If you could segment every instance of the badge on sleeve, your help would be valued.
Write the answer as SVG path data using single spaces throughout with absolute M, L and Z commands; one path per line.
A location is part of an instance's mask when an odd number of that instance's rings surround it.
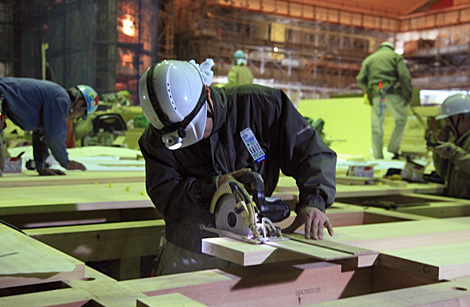
M 248 127 L 240 132 L 241 137 L 245 145 L 255 162 L 258 163 L 266 159 L 266 155 L 259 144 L 251 129 L 251 128 Z

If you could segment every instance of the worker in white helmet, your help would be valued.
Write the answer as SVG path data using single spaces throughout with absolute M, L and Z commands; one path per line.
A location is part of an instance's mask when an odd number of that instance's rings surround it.
M 445 179 L 446 189 L 446 195 L 453 197 L 470 199 L 470 102 L 470 97 L 463 94 L 455 94 L 446 98 L 441 106 L 440 113 L 435 119 L 445 119 L 446 123 L 446 127 L 431 136 L 433 142 L 427 144 L 433 147 L 433 156 L 435 169 L 438 174 Z
M 247 66 L 247 58 L 245 52 L 242 50 L 237 50 L 233 55 L 233 64 L 228 74 L 228 83 L 224 86 L 234 86 L 246 84 L 253 84 L 253 74 Z
M 407 113 L 406 106 L 410 103 L 412 92 L 411 77 L 402 56 L 396 53 L 392 44 L 388 42 L 384 42 L 379 47 L 377 51 L 370 55 L 363 61 L 361 69 L 357 77 L 358 86 L 365 91 L 372 106 L 371 116 L 372 144 L 373 157 L 376 159 L 383 159 L 383 128 L 385 116 L 389 108 L 395 120 L 395 126 L 388 145 L 387 151 L 393 154 L 393 159 L 399 159 L 401 142 L 404 134 L 407 120 Z
M 45 162 L 49 154 L 49 150 L 61 166 L 68 170 L 86 170 L 85 166 L 81 163 L 69 160 L 65 144 L 67 128 L 67 117 L 74 118 L 86 116 L 96 110 L 98 105 L 98 95 L 94 89 L 86 85 L 79 85 L 66 90 L 55 82 L 26 78 L 0 78 L 0 112 L 23 130 L 33 131 L 33 152 L 36 170 L 41 175 L 66 175 L 62 170 L 47 168 Z M 4 171 L 4 157 L 3 148 L 0 148 L 0 173 Z M 4 138 L 0 137 L 0 147 Z M 0 133 L 3 136 L 3 124 Z
M 325 209 L 333 203 L 335 192 L 335 175 L 336 153 L 327 147 L 311 125 L 300 115 L 283 91 L 257 85 L 246 85 L 222 88 L 211 86 L 213 61 L 209 59 L 200 65 L 182 61 L 165 61 L 151 66 L 141 78 L 139 91 L 142 108 L 150 123 L 139 140 L 139 145 L 146 162 L 146 179 L 147 191 L 154 204 L 165 220 L 166 242 L 158 259 L 157 275 L 213 268 L 218 265 L 212 257 L 200 253 L 202 233 L 199 225 L 210 226 L 212 221 L 209 209 L 212 197 L 217 187 L 230 178 L 236 179 L 250 171 L 256 171 L 263 176 L 265 187 L 265 194 L 269 197 L 275 190 L 281 169 L 284 174 L 295 178 L 300 192 L 296 220 L 284 231 L 291 232 L 305 224 L 305 238 L 322 239 L 325 226 L 332 236 L 333 228 L 325 213 Z M 260 146 L 253 153 L 248 150 L 250 144 L 242 136 L 251 132 L 253 136 L 250 142 L 256 141 Z

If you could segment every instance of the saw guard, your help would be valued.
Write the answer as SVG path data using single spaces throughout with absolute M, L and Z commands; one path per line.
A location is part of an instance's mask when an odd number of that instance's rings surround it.
M 211 202 L 210 211 L 211 215 L 215 213 L 216 207 L 219 200 L 222 196 L 226 194 L 233 195 L 235 198 L 237 203 L 243 200 L 246 204 L 251 202 L 251 198 L 245 189 L 240 183 L 233 181 L 229 181 L 220 186 L 216 191 L 213 196 Z

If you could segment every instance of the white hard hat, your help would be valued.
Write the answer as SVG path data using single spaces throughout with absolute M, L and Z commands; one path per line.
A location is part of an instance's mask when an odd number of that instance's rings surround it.
M 139 81 L 139 92 L 142 109 L 149 122 L 154 126 L 161 135 L 166 147 L 173 150 L 191 145 L 199 141 L 203 138 L 207 116 L 206 92 L 202 76 L 196 66 L 186 61 L 166 60 L 158 64 L 155 64 L 148 68 Z
M 450 96 L 445 99 L 441 106 L 440 113 L 435 119 L 441 119 L 453 116 L 454 115 L 470 113 L 470 98 L 468 95 L 460 94 L 455 94 Z

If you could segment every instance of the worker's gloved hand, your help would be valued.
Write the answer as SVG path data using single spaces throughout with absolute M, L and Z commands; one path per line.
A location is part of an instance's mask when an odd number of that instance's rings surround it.
M 85 171 L 86 169 L 86 168 L 83 164 L 76 161 L 70 161 L 66 168 L 68 170 L 80 170 Z
M 453 158 L 459 147 L 456 145 L 450 142 L 438 142 L 439 145 L 434 148 L 434 150 L 438 156 L 439 154 L 439 156 L 444 159 L 448 159 Z
M 445 128 L 444 129 L 440 129 L 434 136 L 434 141 L 435 143 L 440 142 L 447 142 L 449 139 L 449 129 Z
M 220 187 L 223 184 L 232 180 L 236 180 L 246 174 L 252 171 L 248 168 L 244 168 L 230 173 L 219 176 L 216 179 L 216 188 Z
M 46 168 L 37 168 L 37 171 L 39 175 L 44 176 L 62 175 L 66 175 L 65 174 L 63 171 L 54 169 Z
M 326 227 L 330 236 L 333 236 L 334 234 L 332 225 L 325 213 L 319 209 L 314 207 L 304 206 L 299 211 L 293 223 L 285 229 L 281 231 L 287 233 L 292 233 L 303 224 L 305 228 L 305 238 L 308 239 L 312 238 L 318 240 L 322 240 L 324 236 L 324 232 L 323 228 Z

